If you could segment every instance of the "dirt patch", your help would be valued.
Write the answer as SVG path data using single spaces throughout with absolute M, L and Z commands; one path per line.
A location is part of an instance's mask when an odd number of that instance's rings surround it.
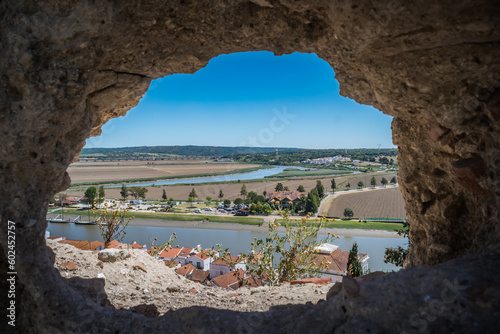
M 217 287 L 211 287 L 193 282 L 179 275 L 172 269 L 148 255 L 145 251 L 129 249 L 131 256 L 125 259 L 114 262 L 99 262 L 97 252 L 83 251 L 72 246 L 47 240 L 47 245 L 54 251 L 56 260 L 54 265 L 60 272 L 62 276 L 68 278 L 72 277 L 93 278 L 104 277 L 105 283 L 104 289 L 111 304 L 116 308 L 129 308 L 142 304 L 155 304 L 161 314 L 173 310 L 193 306 L 204 306 L 221 309 L 244 311 L 266 311 L 272 308 L 286 308 L 286 305 L 296 304 L 315 303 L 326 298 L 327 293 L 333 283 L 322 285 L 311 284 L 295 285 L 286 284 L 276 287 L 267 287 L 253 288 L 243 287 L 234 291 L 230 291 Z M 74 270 L 67 270 L 63 263 L 72 262 L 76 265 Z M 138 263 L 144 268 L 139 268 Z

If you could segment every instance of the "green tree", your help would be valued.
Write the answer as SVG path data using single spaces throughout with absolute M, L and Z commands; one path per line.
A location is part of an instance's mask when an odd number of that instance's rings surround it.
M 166 192 L 164 188 L 163 190 L 162 197 L 163 200 L 166 200 L 167 198 Z
M 206 196 L 206 200 L 207 202 L 211 202 L 212 201 L 212 197 L 210 196 Z
M 189 196 L 188 198 L 188 202 L 190 203 L 193 202 L 193 197 Z
M 198 198 L 198 196 L 194 188 L 193 187 L 191 191 L 188 195 L 188 197 L 190 197 L 194 200 L 197 196 Z
M 303 185 L 299 185 L 297 189 L 297 191 L 301 192 L 305 192 L 305 189 Z
M 148 189 L 145 187 L 132 187 L 127 191 L 136 199 L 140 198 L 139 197 L 144 199 L 146 196 L 147 191 L 148 193 Z
M 89 203 L 92 207 L 93 209 L 94 205 L 94 202 L 97 195 L 97 188 L 92 186 L 92 187 L 87 188 L 84 194 L 84 195 L 88 200 Z
M 350 189 L 351 186 L 350 183 L 348 183 L 345 185 L 345 189 L 346 188 Z
M 332 179 L 331 182 L 331 186 L 332 192 L 335 192 L 336 187 L 336 183 L 335 179 Z
M 354 213 L 352 209 L 350 208 L 345 208 L 344 211 L 344 216 L 347 218 L 352 218 L 354 215 Z
M 257 197 L 259 196 L 256 192 L 252 191 L 251 191 L 247 194 L 247 198 L 245 199 L 249 200 L 249 203 L 256 203 L 257 201 Z
M 231 201 L 227 199 L 222 202 L 226 205 L 230 205 L 231 203 Z
M 370 183 L 372 187 L 374 187 L 378 184 L 377 183 L 375 176 L 372 176 Z
M 316 188 L 312 189 L 307 195 L 305 203 L 305 211 L 312 214 L 316 213 L 318 211 L 320 199 L 319 198 Z
M 245 258 L 247 263 L 252 263 L 248 270 L 249 276 L 261 278 L 271 285 L 275 285 L 285 281 L 289 282 L 295 279 L 320 276 L 322 272 L 326 270 L 327 263 L 323 262 L 318 264 L 310 258 L 317 256 L 315 248 L 324 243 L 328 243 L 334 240 L 336 236 L 329 234 L 321 240 L 317 239 L 318 232 L 324 225 L 324 220 L 320 220 L 320 224 L 308 224 L 306 216 L 301 220 L 299 228 L 294 227 L 289 218 L 289 211 L 279 208 L 279 212 L 283 219 L 282 223 L 269 223 L 269 234 L 265 238 L 259 239 L 256 237 L 254 242 L 251 243 L 252 251 L 249 255 L 241 254 L 241 258 Z M 226 258 L 228 252 L 220 249 L 220 245 L 217 245 L 221 257 Z M 253 208 L 258 209 L 258 205 Z M 245 284 L 244 281 L 239 284 Z
M 408 222 L 404 222 L 402 228 L 397 230 L 398 235 L 408 238 L 409 244 L 408 242 L 408 247 L 404 248 L 404 247 L 399 246 L 395 248 L 390 247 L 385 249 L 384 262 L 387 263 L 391 263 L 397 266 L 401 266 L 402 267 L 409 252 L 410 247 L 411 243 L 410 242 L 409 235 L 410 227 Z
M 379 162 L 382 164 L 389 164 L 389 159 L 386 157 L 381 157 L 380 159 L 379 157 Z
M 262 203 L 262 204 L 266 202 L 266 201 L 265 197 L 261 195 L 258 195 L 254 198 L 254 202 L 257 203 Z
M 277 183 L 276 188 L 275 186 L 275 191 L 284 191 L 284 187 L 282 183 Z
M 222 190 L 223 189 L 220 189 L 218 197 L 222 200 L 224 196 L 224 194 Z
M 290 191 L 289 187 L 287 186 L 285 186 L 284 189 L 284 191 Z
M 322 199 L 325 195 L 324 191 L 324 187 L 321 181 L 319 180 L 317 180 L 316 187 L 315 187 L 318 193 L 319 198 Z
M 384 176 L 381 180 L 381 185 L 382 183 L 383 187 L 386 187 L 387 183 L 388 185 L 388 181 Z
M 360 188 L 363 189 L 364 187 L 364 182 L 363 181 L 359 181 L 357 185 L 359 189 Z
M 146 194 L 148 191 L 149 190 L 145 187 L 137 187 L 140 188 L 136 191 L 138 191 L 139 198 L 140 196 L 143 200 L 144 198 L 145 200 Z
M 390 180 L 391 185 L 392 184 L 396 184 L 397 182 L 397 180 L 395 176 Z
M 355 241 L 350 252 L 349 253 L 347 265 L 348 272 L 351 276 L 356 277 L 361 276 L 363 273 L 361 264 L 359 260 L 357 243 Z
M 129 193 L 125 184 L 122 184 L 122 185 L 121 189 L 120 194 L 123 199 L 126 199 L 129 195 Z
M 243 184 L 240 191 L 240 195 L 246 198 L 247 194 L 248 194 L 246 185 L 244 184 Z
M 99 195 L 98 194 L 99 200 L 100 205 L 103 201 L 105 196 L 105 191 L 103 186 L 100 186 L 98 191 Z
M 241 198 L 237 198 L 234 200 L 234 204 L 239 205 L 243 203 L 243 199 Z

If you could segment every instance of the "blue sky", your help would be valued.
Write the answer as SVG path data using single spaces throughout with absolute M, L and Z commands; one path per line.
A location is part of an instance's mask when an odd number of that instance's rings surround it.
M 391 117 L 370 106 L 361 105 L 352 100 L 339 95 L 339 85 L 329 64 L 313 54 L 295 53 L 278 57 L 269 52 L 247 52 L 219 56 L 211 60 L 206 67 L 193 74 L 175 74 L 153 81 L 148 91 L 137 106 L 129 111 L 126 116 L 110 120 L 103 128 L 102 135 L 87 140 L 86 148 L 105 147 L 180 145 L 243 146 L 318 148 L 364 148 L 393 147 L 390 127 Z

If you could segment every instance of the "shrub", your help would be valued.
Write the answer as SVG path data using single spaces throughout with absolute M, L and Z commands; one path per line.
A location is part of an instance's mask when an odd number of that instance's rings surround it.
M 283 219 L 283 224 L 279 223 L 270 223 L 269 231 L 266 238 L 260 239 L 255 238 L 255 241 L 251 243 L 252 251 L 249 255 L 241 254 L 241 257 L 245 258 L 249 268 L 248 272 L 253 277 L 257 277 L 271 285 L 275 285 L 283 282 L 306 277 L 316 277 L 327 268 L 328 263 L 322 262 L 318 265 L 311 261 L 311 257 L 317 252 L 315 249 L 318 245 L 329 242 L 338 237 L 330 233 L 324 238 L 319 241 L 316 241 L 317 234 L 324 225 L 325 219 L 319 219 L 316 223 L 308 222 L 309 215 L 301 219 L 297 226 L 293 226 L 289 218 L 291 215 L 287 209 L 283 209 L 278 205 L 279 212 Z M 219 245 L 217 245 L 221 257 L 225 257 L 230 253 L 225 250 L 221 250 Z M 281 226 L 285 231 L 277 231 Z
M 94 211 L 94 216 L 97 221 L 98 219 L 98 226 L 106 248 L 112 240 L 122 241 L 126 233 L 125 229 L 129 223 L 134 217 L 131 217 L 127 219 L 125 217 L 126 213 L 129 211 L 128 208 L 122 208 L 122 202 L 116 202 L 112 205 L 108 207 L 109 201 L 106 201 L 100 208 Z

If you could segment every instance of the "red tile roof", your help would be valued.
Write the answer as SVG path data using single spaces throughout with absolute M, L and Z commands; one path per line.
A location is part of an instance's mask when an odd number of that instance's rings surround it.
M 194 281 L 201 282 L 203 282 L 207 280 L 209 276 L 210 272 L 197 269 L 194 269 L 188 276 L 188 278 Z
M 194 256 L 195 257 L 201 260 L 205 260 L 209 258 L 211 257 L 208 254 L 212 253 L 210 252 L 215 252 L 214 256 L 215 255 L 219 254 L 218 253 L 210 249 L 204 250 L 206 251 L 196 253 Z
M 245 280 L 244 281 L 243 285 L 247 285 L 251 287 L 256 287 L 264 285 L 260 280 L 253 278 L 241 269 L 236 270 L 238 271 L 231 272 L 217 277 L 212 280 L 217 285 L 225 289 L 231 288 L 229 289 L 235 290 L 241 287 L 241 280 Z
M 212 262 L 212 264 L 221 265 L 227 266 L 234 267 L 234 264 L 236 264 L 240 262 L 240 257 L 236 256 L 228 255 L 227 256 L 219 258 Z
M 137 243 L 133 243 L 129 246 L 132 248 L 137 249 L 143 249 L 144 247 L 144 245 L 141 245 Z
M 116 240 L 113 240 L 109 242 L 106 246 L 106 248 L 127 248 L 127 245 L 123 244 L 122 244 Z
M 349 252 L 339 249 L 337 249 L 330 254 L 318 254 L 314 256 L 312 260 L 316 265 L 320 265 L 321 262 L 331 262 L 328 266 L 328 270 L 332 270 L 338 272 L 347 272 L 347 267 Z M 361 260 L 368 254 L 358 254 L 358 258 Z
M 176 257 L 179 253 L 181 249 L 182 248 L 178 248 L 168 247 L 164 250 L 163 250 L 159 253 L 159 257 L 172 259 Z
M 175 257 L 178 257 L 187 258 L 191 252 L 193 252 L 194 249 L 192 248 L 183 247 L 180 251 L 178 255 Z
M 268 195 L 268 200 L 272 200 L 273 199 L 281 201 L 285 200 L 292 201 L 299 199 L 300 199 L 301 195 L 305 195 L 305 192 L 293 191 L 276 191 L 278 192 L 273 192 L 269 194 Z
M 184 276 L 188 275 L 189 274 L 194 270 L 196 270 L 196 268 L 190 263 L 186 264 L 188 265 L 181 266 L 181 267 L 176 269 L 176 272 L 181 275 Z
M 58 241 L 59 243 L 68 244 L 82 250 L 96 250 L 100 245 L 103 249 L 104 247 L 104 243 L 97 241 L 91 241 L 93 242 L 86 241 L 82 241 L 65 239 L 65 240 Z
M 234 285 L 234 284 L 239 282 L 239 279 L 244 277 L 244 271 L 241 269 L 236 270 L 238 271 L 231 272 L 217 277 L 212 280 L 213 281 L 219 286 L 225 289 L 227 289 L 229 285 Z
M 170 267 L 171 268 L 176 266 L 180 263 L 172 260 L 163 260 L 166 266 Z

